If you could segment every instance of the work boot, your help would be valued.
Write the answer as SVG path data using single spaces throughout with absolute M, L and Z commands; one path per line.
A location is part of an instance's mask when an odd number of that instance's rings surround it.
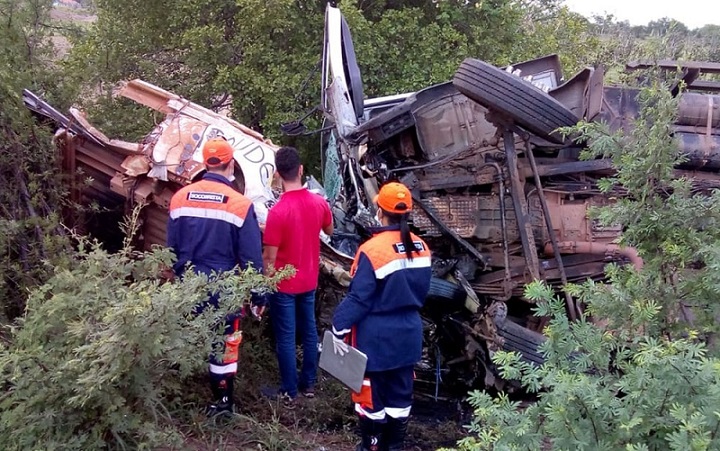
M 404 440 L 406 435 L 409 419 L 408 417 L 402 418 L 393 418 L 388 416 L 387 419 L 384 430 L 384 440 L 387 446 L 386 451 L 402 451 L 404 448 Z
M 359 424 L 362 438 L 361 443 L 357 445 L 356 451 L 383 451 L 383 440 L 382 433 L 384 424 L 370 419 L 361 415 L 359 418 Z
M 234 375 L 230 376 L 222 379 L 215 380 L 211 380 L 211 388 L 214 401 L 207 406 L 206 411 L 207 416 L 210 417 L 224 413 L 234 413 L 233 397 Z

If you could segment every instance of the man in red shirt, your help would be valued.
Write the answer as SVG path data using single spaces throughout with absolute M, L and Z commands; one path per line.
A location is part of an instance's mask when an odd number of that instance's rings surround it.
M 297 149 L 290 147 L 283 147 L 276 152 L 276 169 L 281 179 L 284 192 L 277 204 L 271 208 L 268 214 L 263 241 L 264 246 L 263 261 L 268 274 L 287 265 L 292 265 L 297 272 L 294 276 L 281 282 L 270 300 L 271 318 L 277 344 L 276 349 L 281 379 L 280 396 L 288 403 L 292 403 L 299 391 L 308 397 L 314 396 L 314 387 L 317 378 L 318 338 L 314 310 L 319 271 L 320 240 L 319 235 L 321 230 L 330 236 L 333 232 L 332 215 L 327 201 L 322 197 L 307 190 L 302 184 L 303 167 Z M 302 368 L 298 378 L 296 355 L 296 327 L 300 333 L 303 351 Z

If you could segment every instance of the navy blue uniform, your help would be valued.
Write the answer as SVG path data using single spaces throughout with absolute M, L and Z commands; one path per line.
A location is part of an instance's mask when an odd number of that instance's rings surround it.
M 239 265 L 241 269 L 246 269 L 250 265 L 262 273 L 262 255 L 261 234 L 252 203 L 247 197 L 237 191 L 227 179 L 221 175 L 207 172 L 200 181 L 184 187 L 173 195 L 169 210 L 170 216 L 167 229 L 168 245 L 177 254 L 177 261 L 173 267 L 176 275 L 181 276 L 184 272 L 188 263 L 193 265 L 195 272 L 205 274 L 228 271 Z M 211 378 L 224 379 L 237 373 L 237 348 L 233 347 L 233 351 L 220 358 L 210 357 L 210 370 Z M 229 336 L 238 331 L 238 322 L 236 316 L 230 316 L 227 321 L 225 334 Z M 217 296 L 211 296 L 208 302 L 198 306 L 195 310 L 199 313 L 210 304 L 218 308 Z
M 398 226 L 390 226 L 378 229 L 378 233 L 360 247 L 356 255 L 351 271 L 353 278 L 348 293 L 334 313 L 333 326 L 341 335 L 351 332 L 352 344 L 368 356 L 366 379 L 361 393 L 354 393 L 355 409 L 361 415 L 376 421 L 384 421 L 386 414 L 394 418 L 405 418 L 409 416 L 412 399 L 412 367 L 420 360 L 422 351 L 422 324 L 419 312 L 429 291 L 431 275 L 431 254 L 425 242 L 412 234 L 415 251 L 411 260 L 407 258 Z

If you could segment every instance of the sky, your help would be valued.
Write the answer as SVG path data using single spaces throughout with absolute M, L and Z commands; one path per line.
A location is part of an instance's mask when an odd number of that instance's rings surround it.
M 595 14 L 605 15 L 607 13 L 613 14 L 619 22 L 627 20 L 631 25 L 645 25 L 651 21 L 666 17 L 671 18 L 683 23 L 690 29 L 702 27 L 703 25 L 710 24 L 720 25 L 720 0 L 565 0 L 565 4 L 571 10 L 589 17 Z

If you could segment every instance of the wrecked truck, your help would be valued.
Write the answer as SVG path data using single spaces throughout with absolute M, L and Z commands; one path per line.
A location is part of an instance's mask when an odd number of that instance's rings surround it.
M 350 30 L 338 8 L 329 5 L 326 11 L 321 108 L 325 117 L 322 151 L 325 193 L 333 206 L 336 228 L 331 245 L 350 256 L 375 223 L 372 200 L 382 184 L 395 179 L 407 185 L 413 194 L 412 228 L 433 250 L 433 281 L 423 316 L 425 324 L 425 355 L 417 370 L 418 384 L 428 386 L 438 397 L 439 389 L 459 382 L 464 386 L 502 388 L 506 382 L 501 380 L 490 357 L 497 350 L 517 351 L 527 363 L 541 364 L 544 358 L 538 350 L 546 320 L 532 315 L 533 304 L 523 296 L 525 285 L 541 279 L 562 292 L 561 287 L 570 282 L 603 281 L 607 264 L 643 266 L 635 249 L 616 245 L 623 226 L 603 226 L 588 216 L 589 208 L 606 205 L 622 193 L 601 193 L 597 181 L 613 173 L 611 160 L 579 160 L 582 148 L 556 131 L 582 121 L 604 121 L 613 130 L 630 130 L 638 113 L 638 89 L 604 85 L 603 68 L 587 67 L 566 79 L 556 54 L 502 68 L 469 57 L 461 64 L 451 80 L 413 93 L 365 100 Z M 720 186 L 720 127 L 720 83 L 702 79 L 702 75 L 720 73 L 719 63 L 662 61 L 628 64 L 630 70 L 654 67 L 680 72 L 686 89 L 681 95 L 674 133 L 687 160 L 677 171 L 707 186 Z M 568 317 L 578 318 L 581 307 L 566 293 Z M 679 82 L 670 88 L 679 95 Z
M 78 205 L 97 204 L 99 213 L 94 216 L 116 215 L 100 221 L 106 223 L 118 222 L 137 204 L 143 205 L 135 246 L 148 250 L 154 245 L 166 246 L 166 229 L 170 200 L 175 191 L 197 179 L 206 170 L 202 160 L 202 146 L 208 140 L 222 135 L 233 146 L 235 164 L 234 185 L 252 201 L 259 221 L 264 223 L 269 209 L 277 199 L 272 183 L 275 167 L 274 155 L 278 147 L 259 133 L 222 114 L 213 111 L 142 80 L 133 80 L 119 84 L 113 95 L 132 100 L 166 116 L 139 142 L 130 142 L 109 138 L 89 122 L 83 112 L 71 107 L 67 115 L 57 110 L 32 92 L 25 90 L 23 96 L 26 107 L 42 120 L 50 120 L 58 126 L 53 139 L 61 156 L 63 172 L 69 176 L 71 200 Z M 96 236 L 103 233 L 107 226 L 94 227 L 81 221 L 70 221 L 81 230 L 92 228 Z
M 330 324 L 330 314 L 350 282 L 349 269 L 353 254 L 374 223 L 373 197 L 382 183 L 396 179 L 410 187 L 415 201 L 411 217 L 413 230 L 428 242 L 434 254 L 432 287 L 424 312 L 424 357 L 416 369 L 418 392 L 437 398 L 446 394 L 464 395 L 469 387 L 501 387 L 506 383 L 498 375 L 490 356 L 499 349 L 519 352 L 524 360 L 540 365 L 544 357 L 536 350 L 542 340 L 543 319 L 532 316 L 532 304 L 522 296 L 526 284 L 539 278 L 559 289 L 566 283 L 605 279 L 605 266 L 610 263 L 643 266 L 636 250 L 616 245 L 622 226 L 604 227 L 588 217 L 588 208 L 610 204 L 613 194 L 601 194 L 596 181 L 614 172 L 610 160 L 579 161 L 580 147 L 557 134 L 556 128 L 575 124 L 579 120 L 607 122 L 612 129 L 629 129 L 638 111 L 637 89 L 604 85 L 603 69 L 589 67 L 566 79 L 556 54 L 500 69 L 477 59 L 463 61 L 452 80 L 416 92 L 366 100 L 349 27 L 338 9 L 329 4 L 326 12 L 320 108 L 326 121 L 321 130 L 323 186 L 312 186 L 325 194 L 333 210 L 336 232 L 323 242 L 317 311 L 321 329 Z M 276 145 L 257 132 L 227 117 L 146 82 L 135 80 L 123 83 L 116 93 L 166 115 L 139 143 L 108 138 L 75 109 L 64 115 L 29 91 L 24 92 L 25 105 L 42 120 L 58 124 L 55 140 L 71 184 L 71 200 L 81 205 L 96 204 L 101 207 L 94 216 L 116 215 L 99 220 L 94 234 L 108 230 L 107 223 L 117 222 L 137 204 L 143 204 L 137 246 L 144 249 L 165 244 L 168 202 L 175 191 L 196 179 L 204 170 L 199 151 L 206 140 L 222 134 L 235 147 L 236 186 L 252 200 L 261 223 L 278 196 L 272 185 Z M 705 187 L 720 187 L 720 110 L 720 83 L 703 80 L 702 75 L 720 73 L 720 63 L 662 61 L 654 64 L 672 71 L 680 68 L 685 86 L 674 131 L 688 160 L 678 171 L 703 183 Z M 305 133 L 300 121 L 281 127 L 287 134 Z M 567 297 L 570 318 L 580 314 L 572 299 Z M 634 63 L 628 69 L 646 68 L 645 63 Z M 94 225 L 73 223 L 87 230 Z

